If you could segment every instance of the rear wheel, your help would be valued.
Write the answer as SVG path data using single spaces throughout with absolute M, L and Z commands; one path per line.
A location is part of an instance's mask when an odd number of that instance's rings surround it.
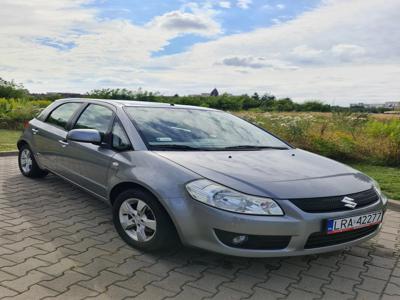
M 27 177 L 34 178 L 40 178 L 45 177 L 48 173 L 47 171 L 40 169 L 40 168 L 36 162 L 36 161 L 32 152 L 28 145 L 22 145 L 19 152 L 19 158 L 18 160 L 19 164 L 19 168 L 22 174 Z
M 177 245 L 178 239 L 174 226 L 167 213 L 154 196 L 147 192 L 140 190 L 132 190 L 123 191 L 116 199 L 113 206 L 113 221 L 117 231 L 123 240 L 130 245 L 136 248 L 145 250 L 152 251 L 168 248 Z

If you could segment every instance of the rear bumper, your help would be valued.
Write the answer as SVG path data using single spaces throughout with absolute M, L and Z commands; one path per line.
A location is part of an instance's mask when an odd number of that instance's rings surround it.
M 309 238 L 313 233 L 324 233 L 327 219 L 356 216 L 380 210 L 385 211 L 386 208 L 380 199 L 372 204 L 358 209 L 339 212 L 325 213 L 307 213 L 301 210 L 289 201 L 280 201 L 279 203 L 285 212 L 285 216 L 252 216 L 227 212 L 208 206 L 191 199 L 187 199 L 190 204 L 189 214 L 184 218 L 179 218 L 179 231 L 184 244 L 228 255 L 247 257 L 274 257 L 304 255 L 315 254 L 340 250 L 362 242 L 371 238 L 377 234 L 381 228 L 381 224 L 377 226 L 375 230 L 366 231 L 362 234 L 338 243 L 327 246 L 310 248 L 306 245 Z M 247 249 L 229 246 L 223 243 L 214 230 L 218 230 L 245 235 L 281 237 L 290 236 L 289 242 L 282 249 Z

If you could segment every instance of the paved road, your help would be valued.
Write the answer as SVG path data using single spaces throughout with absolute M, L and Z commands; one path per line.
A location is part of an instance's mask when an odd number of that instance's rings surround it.
M 0 158 L 0 298 L 11 299 L 162 299 L 277 299 L 400 299 L 400 283 L 399 244 L 400 212 L 388 211 L 382 232 L 374 239 L 350 250 L 323 255 L 278 259 L 255 259 L 233 258 L 191 249 L 183 249 L 161 254 L 146 254 L 128 247 L 119 239 L 112 226 L 109 208 L 100 202 L 54 176 L 34 181 L 19 175 L 15 157 Z

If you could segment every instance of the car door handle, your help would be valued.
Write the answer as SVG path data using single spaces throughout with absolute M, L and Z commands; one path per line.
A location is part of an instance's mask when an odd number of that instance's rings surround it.
M 38 129 L 32 128 L 32 133 L 35 135 L 39 133 L 39 130 Z
M 64 149 L 66 146 L 68 146 L 69 143 L 67 141 L 63 140 L 59 140 L 59 142 Z

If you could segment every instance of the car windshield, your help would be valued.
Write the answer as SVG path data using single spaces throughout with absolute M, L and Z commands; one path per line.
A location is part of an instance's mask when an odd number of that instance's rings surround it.
M 289 149 L 289 146 L 275 137 L 263 130 L 239 118 L 225 112 L 209 110 L 167 107 L 169 108 L 155 107 L 131 107 L 127 106 L 126 111 L 150 149 L 153 150 L 179 150 L 183 151 L 198 150 L 218 151 L 219 150 L 249 150 L 272 149 Z

